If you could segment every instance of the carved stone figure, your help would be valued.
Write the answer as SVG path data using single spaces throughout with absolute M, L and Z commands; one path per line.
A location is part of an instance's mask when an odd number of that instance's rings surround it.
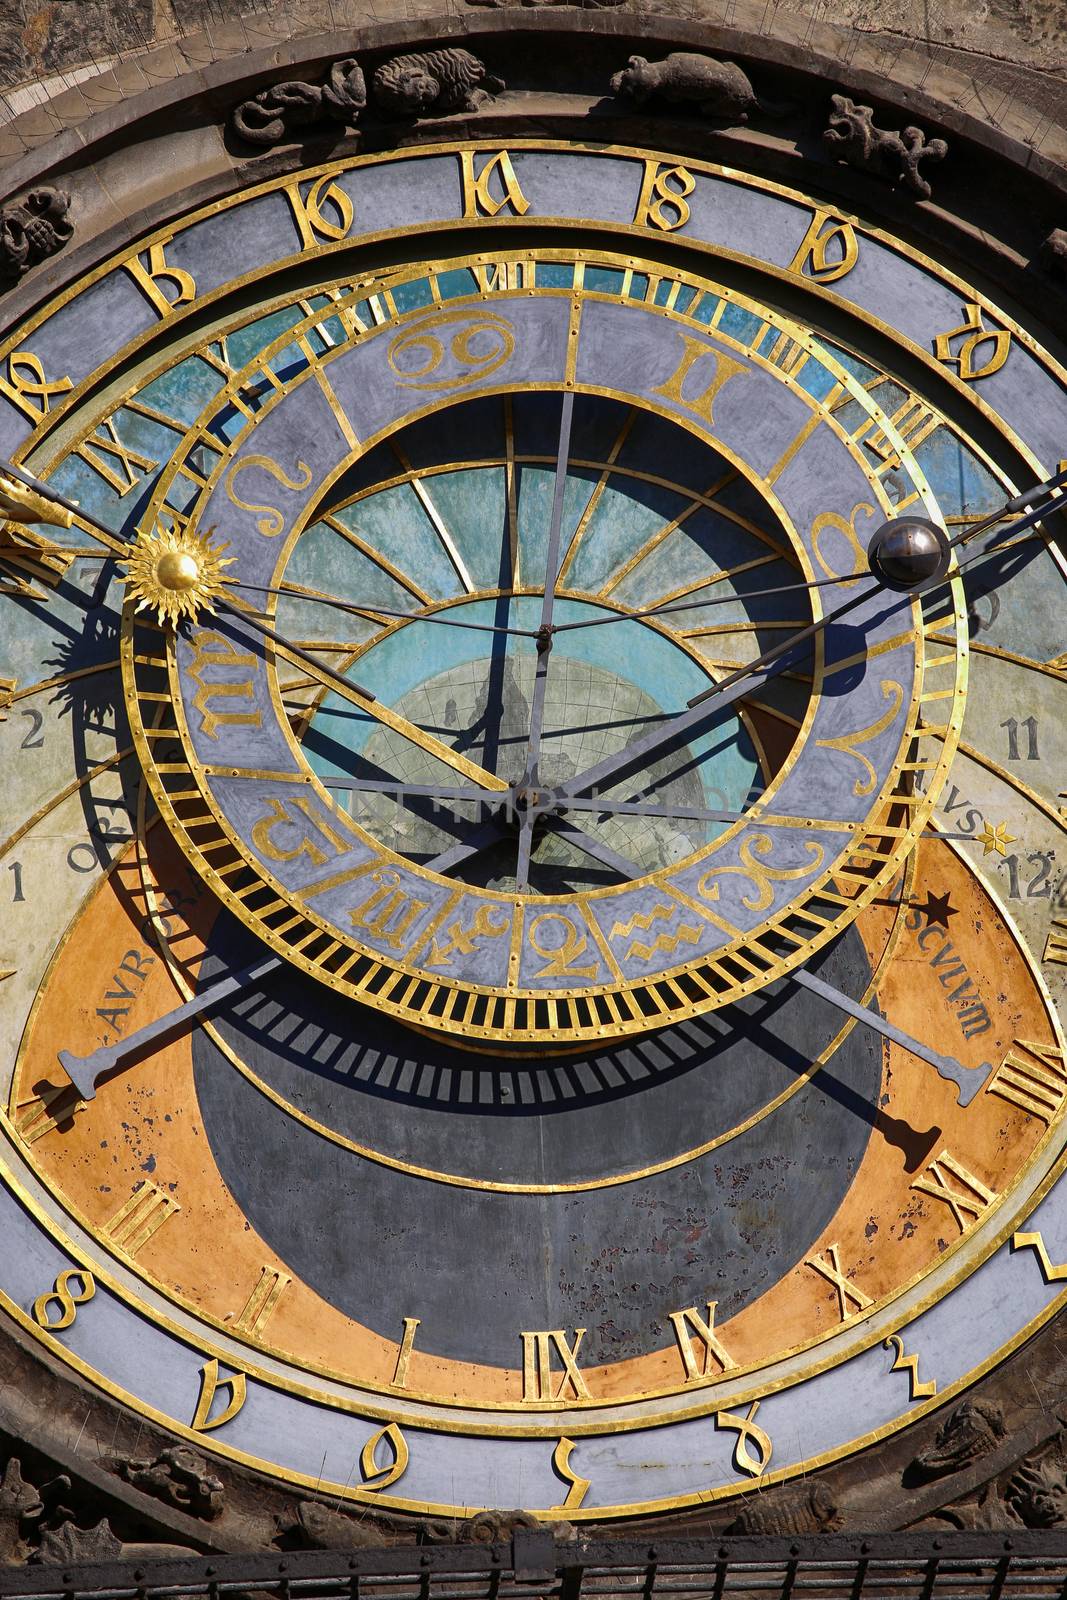
M 380 1528 L 374 1521 L 366 1518 L 356 1519 L 311 1500 L 304 1500 L 297 1505 L 295 1519 L 277 1521 L 279 1535 L 286 1548 L 295 1548 L 344 1550 L 382 1547 L 388 1542 Z
M 826 1484 L 816 1483 L 804 1490 L 767 1499 L 762 1496 L 747 1502 L 727 1531 L 732 1534 L 789 1535 L 805 1535 L 835 1531 L 841 1527 L 843 1521 L 832 1493 Z
M 448 113 L 462 110 L 475 111 L 505 88 L 503 81 L 489 74 L 483 62 L 465 49 L 451 48 L 401 55 L 386 62 L 374 72 L 372 83 L 372 97 L 377 107 L 389 113 L 418 116 L 431 112 Z
M 367 101 L 365 79 L 355 58 L 345 58 L 332 64 L 325 84 L 317 85 L 302 81 L 289 81 L 276 84 L 240 105 L 232 112 L 231 125 L 239 136 L 251 143 L 269 147 L 297 137 L 302 131 L 319 127 L 341 129 L 356 122 Z
M 1042 245 L 1040 253 L 1040 261 L 1049 273 L 1063 281 L 1067 281 L 1067 230 L 1055 229 L 1047 236 Z
M 224 1488 L 221 1480 L 210 1472 L 204 1459 L 186 1445 L 165 1450 L 152 1461 L 123 1461 L 115 1467 L 120 1476 L 136 1488 L 174 1506 L 190 1515 L 210 1519 L 220 1515 L 224 1505 Z
M 105 1518 L 91 1528 L 81 1529 L 72 1521 L 66 1521 L 54 1528 L 43 1530 L 39 1549 L 30 1557 L 31 1561 L 52 1564 L 68 1564 L 109 1561 L 117 1558 L 122 1552 L 122 1544 L 111 1529 Z
M 1067 1520 L 1067 1476 L 1062 1465 L 1053 1458 L 1049 1458 L 1037 1465 L 1023 1465 L 1012 1475 L 1005 1492 L 1005 1501 L 1024 1525 L 1030 1528 L 1048 1528 L 1062 1526 Z
M 24 1537 L 40 1519 L 44 1510 L 44 1503 L 36 1488 L 22 1479 L 20 1459 L 12 1457 L 6 1464 L 0 1484 L 0 1561 L 7 1563 L 22 1561 L 26 1553 Z
M 739 123 L 746 122 L 750 112 L 761 109 L 775 116 L 784 108 L 762 103 L 758 98 L 747 75 L 734 63 L 691 52 L 674 52 L 657 63 L 640 56 L 631 56 L 627 67 L 613 75 L 610 81 L 611 92 L 641 105 L 654 98 L 670 104 L 692 104 L 703 117 Z
M 515 1529 L 538 1529 L 545 1526 L 525 1511 L 485 1511 L 469 1518 L 458 1525 L 457 1542 L 479 1544 L 504 1543 L 511 1539 Z
M 954 1472 L 994 1450 L 1005 1434 L 1003 1414 L 997 1405 L 979 1400 L 974 1402 L 965 1401 L 954 1410 L 938 1430 L 932 1443 L 916 1456 L 912 1469 L 917 1476 L 933 1478 Z
M 50 187 L 40 187 L 0 209 L 0 273 L 7 279 L 19 279 L 29 268 L 58 252 L 73 237 L 74 225 L 67 215 L 71 197 L 63 191 Z
M 836 94 L 831 97 L 832 112 L 823 139 L 832 157 L 858 169 L 904 185 L 923 198 L 930 198 L 932 188 L 919 170 L 921 163 L 940 161 L 948 154 L 948 143 L 940 138 L 927 140 L 923 130 L 913 126 L 905 127 L 900 133 L 874 128 L 874 108 L 855 104 L 846 96 Z

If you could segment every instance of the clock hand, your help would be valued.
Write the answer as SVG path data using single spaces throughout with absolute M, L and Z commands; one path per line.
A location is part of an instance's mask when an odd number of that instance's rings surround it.
M 186 1023 L 218 1005 L 255 982 L 271 974 L 283 965 L 282 957 L 266 953 L 249 966 L 214 983 L 171 1012 L 111 1045 L 101 1047 L 86 1057 L 78 1058 L 68 1051 L 59 1051 L 58 1062 L 84 1101 L 95 1098 L 95 1087 L 100 1078 L 128 1061 L 137 1060 L 170 1040 L 182 1031 Z
M 369 691 L 317 661 L 299 646 L 291 644 L 278 632 L 249 613 L 218 597 L 214 604 L 218 611 L 236 619 L 268 639 L 286 659 L 297 662 L 326 687 L 332 689 L 378 721 L 400 733 L 425 751 L 458 771 L 482 788 L 495 791 L 508 791 L 508 783 L 472 761 L 383 704 Z
M 863 1023 L 935 1068 L 941 1077 L 956 1085 L 958 1102 L 962 1106 L 967 1106 L 984 1084 L 992 1069 L 991 1063 L 985 1062 L 975 1069 L 968 1069 L 954 1057 L 942 1054 L 905 1032 L 873 1010 L 855 1001 L 840 990 L 803 968 L 792 971 L 787 980 L 800 985 L 824 999 L 841 1011 Z
M 560 561 L 560 538 L 575 393 L 570 389 L 563 397 L 556 463 L 553 499 L 550 518 L 544 587 L 540 622 L 537 634 L 537 662 L 531 704 L 526 760 L 518 791 L 520 804 L 537 783 L 548 669 L 554 636 L 552 623 Z M 535 810 L 524 804 L 519 836 L 516 886 L 521 891 L 528 887 Z
M 747 692 L 746 686 L 754 687 L 788 668 L 827 627 L 842 619 L 879 592 L 883 585 L 877 582 L 822 617 L 773 646 L 688 701 L 686 710 L 671 720 L 668 728 L 655 730 L 558 786 L 561 798 L 584 793 L 607 782 L 614 782 L 634 766 L 642 765 L 665 745 L 673 743 L 701 722 L 703 710 L 712 699 L 725 707 Z M 1013 534 L 1041 519 L 1056 502 L 1054 493 L 1067 482 L 1067 469 L 1033 489 L 1027 490 L 1008 501 L 1002 510 L 965 529 L 953 539 L 944 541 L 943 558 L 936 572 L 900 593 L 900 605 L 949 582 L 957 574 L 946 571 L 950 552 L 1011 514 L 1038 499 L 1041 503 L 1011 528 Z M 987 552 L 980 551 L 973 559 L 978 559 Z
M 373 605 L 359 605 L 336 596 L 308 590 L 296 585 L 282 585 L 275 587 L 251 584 L 232 579 L 231 588 L 297 599 L 308 603 L 329 605 L 333 610 L 370 619 L 388 617 L 412 622 L 427 623 L 475 631 L 536 638 L 537 630 L 466 621 L 453 618 L 447 614 L 415 613 Z

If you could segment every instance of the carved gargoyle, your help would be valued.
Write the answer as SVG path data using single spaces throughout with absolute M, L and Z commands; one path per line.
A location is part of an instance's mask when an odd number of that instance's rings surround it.
M 254 144 L 270 147 L 295 138 L 305 131 L 317 128 L 339 132 L 357 121 L 367 102 L 366 87 L 362 71 L 354 57 L 332 63 L 326 82 L 320 86 L 297 80 L 279 83 L 237 106 L 231 115 L 231 126 L 242 139 Z
M 387 113 L 419 117 L 430 113 L 445 114 L 462 110 L 476 111 L 505 88 L 503 81 L 489 74 L 483 62 L 466 49 L 450 48 L 407 54 L 392 58 L 375 71 L 372 81 L 372 97 L 376 106 Z
M 7 1461 L 0 1484 L 0 1561 L 7 1563 L 20 1562 L 25 1558 L 27 1547 L 25 1540 L 36 1528 L 45 1510 L 43 1497 L 37 1489 L 22 1478 L 20 1459 L 13 1457 Z M 69 1480 L 63 1480 L 65 1485 L 69 1485 Z
M 911 125 L 898 132 L 875 128 L 873 107 L 857 105 L 846 96 L 836 94 L 831 97 L 832 110 L 823 140 L 832 157 L 859 170 L 879 176 L 894 184 L 902 184 L 924 199 L 933 191 L 919 170 L 921 163 L 942 161 L 948 152 L 948 143 L 940 138 L 927 139 L 923 130 Z
M 224 1505 L 224 1487 L 222 1481 L 210 1472 L 204 1459 L 186 1445 L 165 1449 L 152 1461 L 126 1460 L 118 1463 L 115 1469 L 123 1479 L 139 1490 L 166 1502 L 190 1515 L 210 1520 L 222 1513 Z
M 746 1503 L 726 1532 L 732 1534 L 777 1535 L 787 1536 L 815 1534 L 834 1531 L 840 1528 L 843 1521 L 832 1493 L 827 1485 L 816 1483 L 801 1491 L 768 1497 L 761 1496 Z
M 58 252 L 73 236 L 74 226 L 68 215 L 70 195 L 53 187 L 40 187 L 31 191 L 22 198 L 0 208 L 0 276 L 9 280 L 18 279 L 31 267 Z
M 690 52 L 673 52 L 657 63 L 640 56 L 631 56 L 627 67 L 614 74 L 610 81 L 611 92 L 641 105 L 652 99 L 666 103 L 691 105 L 704 118 L 741 123 L 746 122 L 751 111 L 763 110 L 773 115 L 780 114 L 784 108 L 762 103 L 757 96 L 748 77 L 737 64 Z
M 917 1454 L 910 1470 L 915 1476 L 930 1479 L 953 1473 L 994 1450 L 1006 1434 L 1003 1414 L 997 1405 L 980 1400 L 965 1402 L 955 1408 L 938 1430 L 931 1444 Z

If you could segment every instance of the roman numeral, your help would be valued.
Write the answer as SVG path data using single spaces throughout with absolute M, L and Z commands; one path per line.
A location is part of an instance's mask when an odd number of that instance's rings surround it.
M 912 1182 L 910 1187 L 933 1197 L 949 1206 L 962 1234 L 995 1198 L 995 1193 L 956 1159 L 947 1149 L 943 1149 L 920 1177 Z
M 273 1313 L 284 1291 L 292 1280 L 290 1276 L 276 1269 L 263 1265 L 260 1277 L 234 1324 L 236 1330 L 249 1334 L 257 1333 L 266 1323 Z
M 839 1259 L 839 1246 L 836 1242 L 830 1244 L 820 1253 L 805 1260 L 805 1264 L 811 1267 L 837 1290 L 840 1317 L 842 1321 L 873 1303 L 865 1293 L 854 1285 L 841 1270 Z
M 560 1400 L 569 1384 L 575 1398 L 591 1398 L 585 1380 L 577 1365 L 577 1357 L 586 1329 L 576 1328 L 573 1342 L 568 1341 L 565 1329 L 521 1333 L 523 1356 L 523 1399 L 526 1403 L 546 1400 Z M 553 1387 L 552 1353 L 557 1356 L 562 1368 L 558 1387 Z
M 148 1180 L 142 1180 L 128 1199 L 111 1218 L 103 1230 L 104 1236 L 128 1255 L 134 1256 L 157 1231 L 169 1217 L 181 1209 L 177 1202 Z
M 1012 1050 L 988 1080 L 986 1091 L 1018 1106 L 1023 1111 L 1048 1125 L 1059 1110 L 1067 1093 L 1067 1074 L 1062 1053 L 1053 1046 L 1043 1046 L 1026 1040 L 1014 1040 L 1018 1050 Z M 1027 1051 L 1027 1057 L 1022 1056 L 1018 1051 Z
M 714 1332 L 714 1321 L 717 1302 L 707 1302 L 707 1321 L 693 1307 L 669 1313 L 685 1371 L 687 1383 L 697 1381 L 708 1375 L 709 1360 L 713 1357 L 722 1372 L 737 1365 Z M 698 1363 L 693 1334 L 698 1338 L 703 1348 L 702 1360 Z

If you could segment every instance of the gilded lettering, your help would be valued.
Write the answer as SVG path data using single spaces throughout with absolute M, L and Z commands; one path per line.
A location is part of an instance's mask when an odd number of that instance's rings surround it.
M 639 226 L 653 227 L 660 231 L 677 231 L 690 220 L 691 209 L 686 198 L 695 190 L 696 180 L 692 173 L 682 164 L 673 165 L 652 159 L 646 159 L 641 187 L 633 222 Z
M 714 1324 L 717 1301 L 707 1301 L 707 1320 L 693 1307 L 669 1313 L 686 1377 L 686 1383 L 697 1382 L 709 1375 L 709 1362 L 714 1359 L 720 1372 L 736 1366 L 735 1362 L 714 1331 Z M 694 1343 L 694 1334 L 701 1343 L 702 1357 L 699 1363 Z
M 195 278 L 187 270 L 170 265 L 166 259 L 166 242 L 157 242 L 150 246 L 143 259 L 138 253 L 131 256 L 123 264 L 163 320 L 172 315 L 178 307 L 192 302 L 196 296 Z M 163 283 L 169 284 L 173 292 L 169 295 L 163 291 Z
M 263 713 L 255 704 L 252 674 L 257 665 L 257 657 L 251 653 L 239 651 L 234 644 L 218 632 L 200 630 L 193 639 L 193 659 L 187 673 L 199 686 L 191 705 L 201 716 L 201 730 L 205 736 L 217 740 L 219 727 L 232 725 L 261 726 Z M 250 669 L 246 675 L 232 683 L 205 679 L 205 671 L 210 667 Z M 253 703 L 249 709 L 217 711 L 211 708 L 211 702 L 219 700 L 225 703 L 237 699 L 249 700 Z
M 943 364 L 956 366 L 960 379 L 970 382 L 992 375 L 1004 366 L 1010 351 L 1011 335 L 1007 330 L 985 327 L 981 309 L 977 303 L 968 303 L 963 306 L 964 320 L 959 326 L 934 337 L 933 346 L 936 359 Z M 952 342 L 960 337 L 964 341 L 954 353 Z M 983 346 L 991 346 L 980 355 Z
M 324 241 L 339 241 L 348 236 L 355 218 L 355 210 L 351 198 L 329 174 L 312 181 L 305 195 L 301 195 L 299 182 L 289 183 L 284 190 L 300 235 L 302 249 L 307 250 Z
M 509 152 L 503 150 L 487 158 L 478 172 L 475 168 L 475 151 L 460 151 L 464 219 L 470 220 L 481 216 L 496 217 L 506 206 L 514 215 L 523 216 L 529 209 L 529 202 L 523 192 Z M 500 192 L 499 198 L 491 191 L 491 183 L 495 176 Z
M 858 258 L 858 245 L 853 225 L 836 217 L 829 211 L 817 209 L 814 213 L 799 247 L 790 264 L 790 270 L 825 284 L 842 278 L 853 269 Z
M 946 1149 L 942 1149 L 922 1175 L 913 1181 L 910 1187 L 935 1198 L 949 1207 L 962 1234 L 971 1223 L 979 1219 L 985 1209 L 995 1198 L 995 1192 L 966 1168 Z
M 49 412 L 53 399 L 72 390 L 74 386 L 72 379 L 68 376 L 53 380 L 47 379 L 40 358 L 29 350 L 17 350 L 8 355 L 6 378 L 0 376 L 0 391 L 10 398 L 34 423 Z
M 222 1426 L 234 1418 L 244 1406 L 247 1392 L 246 1374 L 237 1370 L 228 1377 L 221 1378 L 218 1358 L 211 1358 L 200 1369 L 200 1391 L 191 1424 L 193 1430 L 199 1432 L 211 1431 Z M 229 1398 L 218 1413 L 212 1417 L 212 1406 L 219 1390 L 229 1390 Z
M 568 1385 L 576 1399 L 590 1398 L 586 1381 L 576 1362 L 586 1328 L 575 1328 L 573 1340 L 568 1340 L 565 1329 L 530 1332 L 522 1332 L 523 1364 L 523 1401 L 528 1403 L 562 1399 Z M 562 1368 L 558 1386 L 553 1383 L 556 1375 L 552 1365 L 553 1355 L 557 1357 Z

